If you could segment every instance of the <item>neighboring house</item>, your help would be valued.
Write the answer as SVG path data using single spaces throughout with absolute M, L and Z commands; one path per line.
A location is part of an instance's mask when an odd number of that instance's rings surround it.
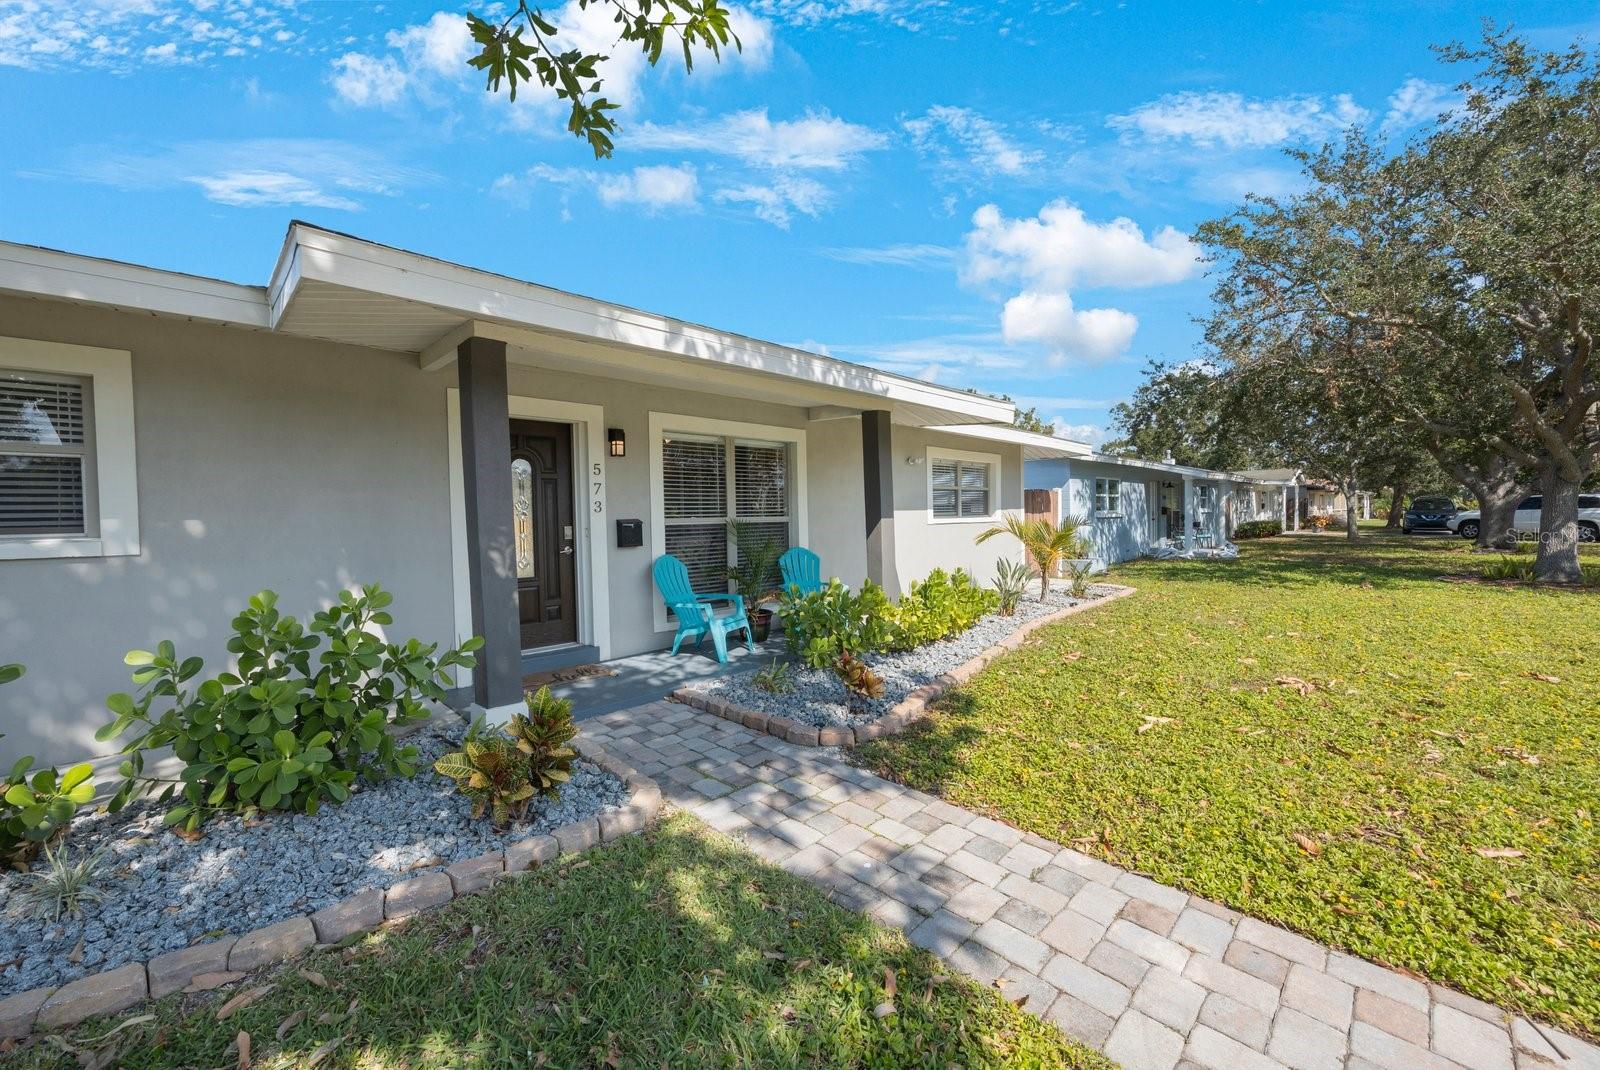
M 295 222 L 265 285 L 244 285 L 0 242 L 0 662 L 24 662 L 27 676 L 0 690 L 2 750 L 58 761 L 92 750 L 108 693 L 129 688 L 123 652 L 167 639 L 221 671 L 230 620 L 254 591 L 275 589 L 286 612 L 307 615 L 356 582 L 380 582 L 396 594 L 394 632 L 446 643 L 480 633 L 487 643 L 461 697 L 493 711 L 520 702 L 524 667 L 609 659 L 666 647 L 673 631 L 649 576 L 652 559 L 667 551 L 684 558 L 699 588 L 725 590 L 730 516 L 821 554 L 825 575 L 881 581 L 892 593 L 939 565 L 990 576 L 996 553 L 1017 554 L 1016 543 L 974 545 L 974 535 L 1023 505 L 1023 446 L 973 439 L 946 426 L 1011 422 L 1010 403 L 531 284 Z
M 1071 518 L 1083 522 L 1094 562 L 1101 566 L 1137 557 L 1158 546 L 1213 546 L 1231 537 L 1239 522 L 1283 518 L 1292 483 L 1166 463 L 1120 457 L 1096 451 L 1088 444 L 1011 428 L 975 427 L 960 430 L 973 438 L 1022 446 L 1026 495 L 1049 494 L 1056 520 Z
M 1311 517 L 1327 517 L 1342 524 L 1349 508 L 1346 496 L 1331 482 L 1309 478 L 1300 469 L 1286 468 L 1244 470 L 1236 474 L 1246 478 L 1291 484 L 1291 495 L 1284 519 L 1287 530 L 1297 530 Z M 1355 506 L 1358 519 L 1372 519 L 1372 495 L 1371 491 L 1359 491 Z

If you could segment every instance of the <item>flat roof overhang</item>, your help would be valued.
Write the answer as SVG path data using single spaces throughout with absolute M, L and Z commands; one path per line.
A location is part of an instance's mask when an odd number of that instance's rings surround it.
M 460 341 L 475 335 L 507 342 L 509 360 L 519 364 L 806 407 L 819 419 L 874 409 L 891 411 L 894 422 L 918 426 L 1010 422 L 1015 408 L 1008 402 L 945 387 L 855 364 L 461 266 L 295 222 L 290 230 L 268 290 L 269 322 L 273 331 L 417 354 L 420 368 L 431 371 L 451 364 Z

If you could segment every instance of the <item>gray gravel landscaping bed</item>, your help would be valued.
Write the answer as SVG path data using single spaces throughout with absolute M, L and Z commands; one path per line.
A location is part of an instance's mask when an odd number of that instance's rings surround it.
M 1052 590 L 1046 602 L 1031 593 L 1020 602 L 1015 616 L 987 615 L 962 634 L 906 652 L 868 655 L 863 659 L 884 679 L 884 696 L 875 700 L 851 699 L 834 673 L 827 669 L 812 669 L 797 663 L 789 676 L 794 688 L 785 694 L 773 694 L 754 686 L 747 674 L 719 679 L 704 687 L 707 693 L 769 715 L 778 715 L 815 727 L 852 727 L 878 720 L 916 688 L 931 682 L 1000 642 L 1023 624 L 1084 601 L 1091 601 L 1115 589 L 1091 584 L 1084 599 L 1075 599 L 1060 590 Z
M 142 803 L 115 815 L 93 814 L 75 819 L 66 847 L 73 854 L 105 850 L 97 887 L 103 898 L 87 904 L 79 917 L 54 922 L 20 915 L 12 899 L 21 884 L 18 873 L 0 873 L 0 997 L 136 962 L 228 933 L 240 933 L 332 904 L 361 890 L 387 887 L 423 872 L 480 855 L 626 804 L 629 792 L 618 777 L 582 760 L 557 799 L 536 798 L 525 820 L 496 831 L 487 819 L 472 819 L 470 802 L 431 769 L 432 760 L 455 746 L 462 728 L 442 726 L 409 738 L 423 754 L 416 777 L 370 784 L 341 806 L 326 806 L 316 815 L 277 813 L 249 823 L 233 815 L 212 820 L 199 840 L 191 843 L 162 828 L 160 808 Z

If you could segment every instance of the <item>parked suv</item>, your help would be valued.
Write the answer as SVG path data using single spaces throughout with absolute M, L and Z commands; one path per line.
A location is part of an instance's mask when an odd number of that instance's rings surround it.
M 1600 494 L 1585 493 L 1579 495 L 1578 531 L 1577 535 L 1580 542 L 1600 542 Z M 1543 495 L 1531 495 L 1518 504 L 1513 525 L 1515 533 L 1520 537 L 1533 537 L 1538 534 Z M 1457 513 L 1448 523 L 1449 528 L 1465 539 L 1476 539 L 1480 526 L 1480 510 L 1467 510 Z
M 1402 532 L 1408 534 L 1420 530 L 1450 531 L 1449 521 L 1460 511 L 1452 498 L 1444 496 L 1422 496 L 1414 499 L 1403 515 L 1401 525 Z

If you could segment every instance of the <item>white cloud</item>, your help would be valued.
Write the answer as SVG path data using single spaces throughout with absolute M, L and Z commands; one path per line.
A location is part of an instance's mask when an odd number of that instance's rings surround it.
M 424 23 L 389 32 L 385 37 L 389 46 L 401 52 L 411 69 L 449 78 L 461 77 L 468 69 L 467 63 L 476 50 L 464 16 L 457 12 L 439 11 Z
M 1191 186 L 1196 192 L 1210 199 L 1234 204 L 1249 195 L 1280 198 L 1289 196 L 1305 188 L 1306 179 L 1300 172 L 1287 168 L 1270 166 L 1236 168 L 1217 171 L 1204 171 L 1196 176 Z
M 128 71 L 143 65 L 201 65 L 220 58 L 277 51 L 294 38 L 307 17 L 295 0 L 223 0 L 204 4 L 175 0 L 7 0 L 0 8 L 0 66 L 45 70 L 65 67 Z
M 350 52 L 336 59 L 330 78 L 343 101 L 358 106 L 391 105 L 411 94 L 426 104 L 454 107 L 462 92 L 484 99 L 482 76 L 468 65 L 478 50 L 460 10 L 440 10 L 424 21 L 386 33 L 387 53 Z M 558 29 L 550 41 L 559 51 L 575 50 L 607 57 L 598 71 L 602 84 L 599 96 L 625 108 L 639 103 L 641 82 L 651 69 L 645 54 L 635 45 L 620 42 L 614 6 L 594 2 L 586 6 L 570 0 L 544 14 Z M 729 7 L 730 26 L 739 38 L 743 49 L 725 48 L 719 64 L 703 49 L 698 49 L 696 71 L 703 72 L 733 67 L 761 70 L 770 64 L 775 46 L 771 23 L 746 8 Z M 519 85 L 517 101 L 512 102 L 505 91 L 487 99 L 515 129 L 559 131 L 557 121 L 571 106 L 536 81 Z M 372 90 L 357 86 L 358 76 L 370 78 L 376 74 L 381 80 Z M 662 64 L 663 75 L 675 67 Z
M 181 143 L 161 151 L 141 155 L 106 153 L 99 145 L 83 147 L 66 166 L 50 172 L 35 172 L 34 177 L 83 181 L 133 191 L 196 187 L 212 202 L 233 206 L 304 206 L 346 210 L 360 209 L 362 195 L 394 196 L 406 188 L 434 181 L 430 173 L 395 163 L 386 156 L 347 142 L 322 139 L 248 139 L 236 141 L 201 141 Z
M 1200 270 L 1199 252 L 1187 236 L 1168 225 L 1147 237 L 1134 221 L 1122 217 L 1103 224 L 1089 221 L 1081 209 L 1063 200 L 1047 203 L 1034 218 L 1007 219 L 992 203 L 976 210 L 966 240 L 961 275 L 967 284 L 1011 284 L 1021 289 L 1005 302 L 1001 316 L 1002 335 L 1007 344 L 1036 343 L 1043 345 L 1052 359 L 1105 360 L 1126 350 L 1138 328 L 1138 317 L 1116 308 L 1077 309 L 1070 291 L 1081 288 L 1140 288 L 1177 282 L 1193 277 Z
M 1054 360 L 1078 358 L 1090 361 L 1104 360 L 1126 351 L 1138 327 L 1138 319 L 1130 313 L 1112 308 L 1076 310 L 1067 292 L 1042 292 L 1029 290 L 1006 301 L 1002 314 L 1002 335 L 1008 344 L 1036 342 L 1044 345 Z
M 716 191 L 714 197 L 719 203 L 748 205 L 757 217 L 783 229 L 788 229 L 796 212 L 815 218 L 830 203 L 831 195 L 825 186 L 809 178 L 779 174 L 768 183 L 750 183 L 726 187 Z
M 1120 399 L 1107 399 L 1085 398 L 1072 396 L 1023 395 L 1017 398 L 1018 405 L 1046 410 L 1096 410 L 1107 409 L 1118 403 Z
M 920 117 L 903 120 L 901 125 L 910 136 L 917 152 L 934 165 L 941 178 L 951 181 L 1002 176 L 1015 178 L 1027 174 L 1043 160 L 1043 154 L 1037 150 L 1026 148 L 1011 138 L 1000 125 L 967 108 L 936 104 Z
M 974 283 L 1018 281 L 1036 289 L 1065 290 L 1080 287 L 1138 288 L 1181 281 L 1194 276 L 1200 269 L 1198 250 L 1186 235 L 1167 225 L 1146 238 L 1137 224 L 1123 216 L 1107 223 L 1090 222 L 1080 208 L 1062 199 L 1046 204 L 1035 218 L 1007 219 L 994 204 L 982 206 L 973 214 L 973 229 L 967 234 L 963 278 Z
M 687 166 L 649 166 L 636 168 L 629 174 L 601 177 L 598 183 L 599 198 L 605 205 L 638 204 L 653 212 L 670 207 L 692 207 L 697 202 L 698 180 L 694 168 Z
M 807 27 L 865 18 L 885 21 L 909 30 L 919 30 L 923 24 L 918 17 L 934 8 L 942 8 L 946 23 L 955 21 L 941 0 L 754 0 L 753 6 L 755 10 L 780 22 Z
M 703 152 L 734 157 L 749 165 L 773 169 L 807 169 L 840 170 L 867 151 L 882 147 L 887 139 L 879 132 L 835 117 L 825 111 L 809 113 L 800 119 L 772 121 L 764 108 L 738 112 L 702 122 L 661 125 L 645 122 L 627 133 L 629 148 Z
M 1172 94 L 1108 119 L 1108 125 L 1126 134 L 1158 141 L 1185 140 L 1202 147 L 1259 148 L 1299 139 L 1325 136 L 1342 128 L 1366 122 L 1369 114 L 1346 93 L 1329 98 L 1311 95 L 1296 95 L 1270 99 L 1249 99 L 1236 92 L 1184 92 Z
M 951 262 L 957 253 L 954 249 L 940 245 L 920 243 L 907 243 L 878 247 L 836 247 L 822 250 L 822 255 L 842 262 L 866 265 L 924 268 L 939 266 Z
M 331 82 L 338 97 L 344 102 L 356 107 L 393 105 L 402 99 L 410 78 L 393 59 L 351 52 L 334 60 Z
M 1408 79 L 1388 98 L 1386 114 L 1381 127 L 1387 132 L 1396 132 L 1432 121 L 1441 114 L 1461 104 L 1461 96 L 1453 87 L 1413 77 Z
M 317 183 L 300 176 L 281 171 L 232 171 L 211 175 L 190 176 L 185 180 L 201 187 L 208 200 L 226 205 L 250 207 L 275 207 L 294 206 L 317 207 L 351 211 L 360 209 L 361 205 L 350 198 L 323 190 Z
M 693 208 L 697 203 L 699 187 L 698 175 L 692 165 L 637 167 L 628 172 L 612 173 L 578 167 L 556 167 L 538 163 L 519 174 L 504 174 L 491 184 L 491 193 L 524 207 L 532 203 L 534 190 L 544 183 L 567 191 L 592 188 L 600 202 L 608 207 L 638 205 L 651 212 L 672 208 Z
M 1050 420 L 1054 436 L 1072 441 L 1085 443 L 1097 447 L 1103 444 L 1109 437 L 1107 430 L 1100 425 L 1084 423 L 1072 424 L 1057 417 Z

